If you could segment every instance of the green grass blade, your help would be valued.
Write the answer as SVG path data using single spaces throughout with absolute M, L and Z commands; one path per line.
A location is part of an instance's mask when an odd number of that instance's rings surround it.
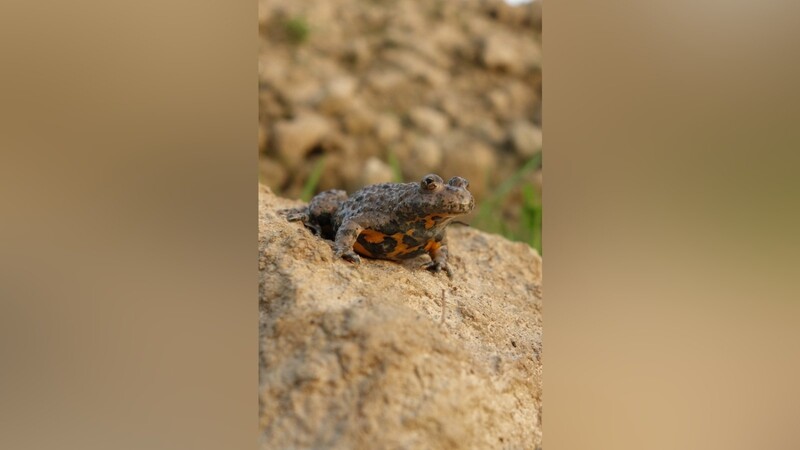
M 398 158 L 393 149 L 389 148 L 387 156 L 388 162 L 392 170 L 393 174 L 393 181 L 399 183 L 404 182 L 400 163 Z
M 326 159 L 323 155 L 315 164 L 302 190 L 301 198 L 304 202 L 308 202 L 314 194 L 325 166 L 325 161 Z

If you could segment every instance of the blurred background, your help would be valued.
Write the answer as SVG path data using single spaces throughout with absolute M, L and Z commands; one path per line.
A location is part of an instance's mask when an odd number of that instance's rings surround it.
M 307 200 L 319 191 L 336 188 L 351 192 L 367 184 L 394 181 L 416 181 L 429 172 L 439 173 L 444 179 L 457 175 L 467 178 L 478 206 L 464 221 L 478 228 L 528 243 L 541 253 L 542 131 L 542 1 L 482 0 L 259 0 L 259 180 L 281 196 Z

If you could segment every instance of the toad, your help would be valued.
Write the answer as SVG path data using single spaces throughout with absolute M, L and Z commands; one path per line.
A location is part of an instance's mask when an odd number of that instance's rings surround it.
M 453 177 L 446 183 L 437 174 L 428 174 L 418 183 L 384 183 L 367 186 L 348 196 L 343 190 L 329 190 L 316 195 L 306 207 L 283 210 L 279 212 L 290 221 L 299 221 L 323 238 L 335 241 L 333 245 L 335 255 L 353 263 L 360 263 L 360 256 L 397 261 L 428 254 L 432 260 L 423 267 L 434 272 L 444 271 L 452 278 L 452 271 L 447 262 L 448 257 L 446 227 L 456 217 L 469 213 L 474 207 L 474 199 L 468 190 L 469 182 L 461 177 Z

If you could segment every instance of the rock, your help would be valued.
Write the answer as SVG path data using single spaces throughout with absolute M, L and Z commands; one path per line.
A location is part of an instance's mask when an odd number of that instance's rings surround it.
M 434 173 L 438 171 L 441 165 L 443 157 L 443 153 L 441 148 L 435 140 L 428 137 L 423 137 L 419 136 L 414 139 L 410 150 L 410 154 L 403 164 L 404 172 L 407 176 L 413 180 L 418 180 L 428 173 Z
M 465 110 L 464 105 L 464 99 L 460 96 L 454 93 L 453 94 L 447 95 L 442 99 L 439 106 L 452 120 L 453 124 L 456 128 L 464 126 L 463 115 Z
M 352 135 L 359 135 L 371 132 L 374 127 L 375 121 L 375 113 L 365 105 L 363 101 L 354 100 L 349 102 L 342 121 L 345 131 Z
M 283 105 L 277 91 L 268 87 L 259 90 L 259 115 L 266 118 L 277 117 L 284 117 L 287 111 L 284 104 Z M 265 122 L 263 119 L 261 123 Z
M 359 69 L 366 67 L 372 57 L 372 53 L 366 40 L 362 38 L 358 38 L 348 44 L 344 51 L 345 60 L 349 62 Z
M 341 76 L 330 80 L 326 87 L 327 93 L 328 96 L 336 98 L 347 98 L 352 96 L 356 91 L 358 84 L 357 80 L 350 76 Z
M 484 140 L 496 146 L 500 146 L 506 138 L 506 132 L 493 120 L 489 118 L 477 122 L 471 130 L 475 135 L 479 136 Z
M 460 28 L 448 23 L 443 23 L 431 30 L 430 41 L 447 53 L 455 55 L 465 54 L 469 47 L 468 40 Z
M 338 189 L 353 189 L 361 186 L 364 155 L 363 150 L 355 138 L 342 134 L 334 133 L 324 141 L 326 161 L 325 168 L 320 179 L 319 190 Z
M 481 55 L 482 61 L 488 69 L 503 71 L 514 74 L 522 73 L 524 68 L 522 60 L 522 55 L 517 51 L 516 44 L 512 38 L 503 34 L 491 34 L 484 40 L 483 49 Z
M 465 129 L 473 126 L 482 120 L 491 117 L 491 113 L 480 96 L 460 96 L 457 92 L 446 95 L 441 102 L 440 107 L 452 120 L 453 128 L 458 129 Z
M 319 180 L 318 191 L 333 189 L 340 189 L 346 186 L 352 186 L 360 182 L 360 175 L 362 166 L 360 153 L 354 138 L 338 132 L 333 132 L 324 138 L 321 145 L 325 156 L 325 165 Z
M 399 43 L 394 45 L 400 45 L 410 50 L 415 53 L 430 65 L 433 65 L 447 70 L 451 64 L 451 60 L 428 35 L 421 36 L 404 32 L 401 39 L 398 39 Z
M 320 82 L 315 78 L 307 75 L 294 80 L 285 82 L 281 88 L 282 95 L 292 103 L 300 105 L 306 105 L 311 104 L 317 101 L 325 94 Z
M 501 89 L 495 89 L 487 94 L 487 99 L 491 107 L 493 112 L 497 115 L 501 115 L 506 113 L 510 110 L 511 100 L 507 92 Z
M 449 122 L 446 115 L 434 109 L 426 107 L 414 107 L 409 113 L 409 118 L 414 125 L 432 135 L 440 135 L 449 129 Z
M 531 2 L 527 5 L 528 11 L 528 15 L 527 20 L 533 28 L 535 30 L 539 33 L 543 32 L 542 31 L 542 1 L 534 1 L 536 2 Z
M 331 247 L 299 224 L 288 222 L 275 213 L 276 208 L 295 206 L 299 203 L 276 197 L 263 185 L 259 193 L 259 312 L 260 316 L 259 387 L 259 423 L 261 448 L 536 448 L 541 446 L 541 342 L 542 334 L 541 259 L 531 247 L 465 227 L 449 227 L 451 263 L 455 272 L 453 280 L 421 270 L 416 260 L 405 264 L 364 258 L 358 267 L 334 257 Z
M 406 75 L 398 69 L 379 69 L 368 73 L 367 80 L 368 85 L 378 93 L 382 93 L 390 91 L 406 81 Z
M 450 77 L 445 70 L 440 69 L 425 58 L 413 51 L 409 50 L 396 50 L 392 49 L 384 52 L 382 57 L 387 61 L 393 63 L 393 65 L 407 74 L 413 79 L 421 80 L 434 87 L 440 87 L 446 84 Z
M 257 16 L 259 25 L 264 25 L 268 23 L 272 18 L 274 14 L 274 10 L 266 7 L 259 7 Z
M 262 54 L 259 55 L 258 62 L 258 72 L 260 81 L 276 85 L 287 78 L 289 69 L 287 61 L 277 58 L 272 54 Z
M 353 101 L 358 86 L 358 82 L 355 78 L 348 76 L 340 76 L 332 79 L 326 84 L 324 97 L 318 106 L 319 111 L 327 115 L 334 115 L 339 114 L 346 110 Z
M 258 168 L 259 166 L 259 182 L 275 190 L 279 190 L 287 180 L 288 176 L 287 172 L 281 164 L 271 158 L 266 157 L 259 158 Z
M 258 144 L 259 152 L 266 152 L 268 140 L 268 133 L 266 127 L 261 123 L 258 128 Z
M 540 43 L 533 40 L 520 40 L 519 43 L 518 52 L 522 57 L 522 62 L 525 70 L 541 69 L 542 61 L 542 52 Z
M 488 2 L 484 7 L 489 16 L 503 23 L 515 26 L 523 26 L 530 21 L 529 17 L 530 15 L 526 7 L 529 4 L 513 5 L 503 1 L 495 1 L 493 2 Z
M 522 120 L 514 123 L 511 128 L 510 133 L 510 137 L 515 151 L 522 157 L 527 158 L 532 156 L 542 148 L 542 130 L 526 120 Z
M 499 29 L 489 19 L 480 15 L 469 15 L 465 16 L 464 23 L 465 30 L 468 35 L 475 36 L 486 36 Z
M 376 157 L 370 157 L 366 162 L 362 173 L 361 184 L 366 186 L 366 185 L 389 182 L 393 181 L 394 177 L 394 173 L 391 167 Z
M 517 80 L 512 80 L 504 85 L 504 89 L 508 92 L 511 103 L 509 107 L 509 117 L 522 118 L 527 117 L 533 108 L 536 102 L 536 94 L 531 90 L 531 86 Z
M 478 201 L 486 195 L 489 184 L 493 177 L 497 163 L 497 156 L 490 146 L 480 141 L 465 135 L 458 133 L 446 138 L 443 144 L 444 154 L 442 172 L 446 177 L 458 175 L 468 179 L 470 183 L 470 190 Z
M 345 184 L 340 172 L 338 169 L 345 164 L 346 157 L 340 153 L 333 153 L 326 155 L 324 169 L 321 173 L 317 190 L 319 192 L 331 189 L 338 189 Z
M 389 145 L 398 139 L 401 133 L 402 129 L 400 121 L 395 115 L 389 114 L 382 114 L 377 118 L 376 123 L 375 132 L 376 136 L 381 143 L 385 145 Z
M 538 101 L 535 106 L 532 119 L 534 123 L 540 127 L 542 126 L 542 102 Z
M 276 152 L 289 169 L 296 168 L 309 151 L 320 143 L 325 136 L 331 131 L 331 125 L 324 117 L 311 113 L 307 113 L 290 121 L 282 121 L 275 123 L 274 128 Z

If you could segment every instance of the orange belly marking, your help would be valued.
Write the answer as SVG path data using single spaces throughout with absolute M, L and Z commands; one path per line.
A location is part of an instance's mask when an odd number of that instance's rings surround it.
M 433 240 L 431 240 L 426 243 L 425 248 L 426 251 L 430 252 L 438 250 L 441 246 L 441 243 Z
M 370 257 L 374 257 L 371 252 L 370 252 L 358 242 L 356 240 L 353 247 L 356 252 L 362 255 Z
M 385 238 L 384 234 L 374 230 L 366 229 L 361 232 L 361 234 L 368 243 L 375 243 L 375 244 L 383 242 Z
M 433 217 L 439 217 L 434 215 L 429 215 L 424 217 L 425 223 L 425 228 L 428 229 L 433 228 L 431 227 L 435 226 L 436 222 Z

